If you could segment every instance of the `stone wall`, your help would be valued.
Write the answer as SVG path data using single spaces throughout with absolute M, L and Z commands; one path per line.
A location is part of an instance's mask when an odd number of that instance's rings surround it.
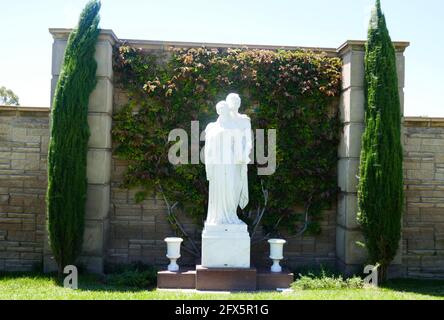
M 0 107 L 0 271 L 28 270 L 41 267 L 42 263 L 45 226 L 45 195 L 47 182 L 46 167 L 47 149 L 49 136 L 48 121 L 49 108 Z
M 174 232 L 166 220 L 167 212 L 167 207 L 162 199 L 150 199 L 141 204 L 136 204 L 134 200 L 136 190 L 125 190 L 120 187 L 127 163 L 113 156 L 111 174 L 111 189 L 110 232 L 107 250 L 107 260 L 110 264 L 119 263 L 128 263 L 138 261 L 164 266 L 168 261 L 165 257 L 166 245 L 163 240 L 166 236 L 174 236 Z M 322 231 L 321 235 L 289 238 L 285 248 L 286 252 L 284 263 L 288 266 L 294 267 L 312 265 L 334 266 L 336 259 L 336 203 L 332 203 L 332 207 L 324 212 L 324 219 L 321 223 Z M 170 47 L 199 47 L 203 46 L 217 48 L 230 47 L 242 47 L 238 44 L 187 43 L 162 41 L 121 40 L 126 43 L 162 55 Z M 269 265 L 270 261 L 268 257 L 269 253 L 268 243 L 264 241 L 252 246 L 252 261 L 255 265 L 262 266 Z M 290 50 L 301 49 L 307 49 L 326 52 L 329 56 L 338 56 L 337 50 L 333 48 L 312 48 L 265 46 L 254 45 L 248 47 L 252 48 L 273 50 L 281 48 Z M 118 88 L 117 79 L 114 79 L 114 112 L 120 109 L 127 101 L 127 94 Z M 180 219 L 185 229 L 195 240 L 198 245 L 200 244 L 200 229 L 195 227 L 192 221 L 184 215 Z M 181 264 L 193 265 L 200 262 L 196 259 L 189 254 L 182 252 Z
M 106 259 L 109 264 L 128 264 L 134 262 L 140 262 L 153 265 L 164 266 L 168 261 L 165 256 L 166 246 L 163 239 L 169 236 L 174 236 L 174 233 L 167 221 L 167 206 L 163 200 L 153 197 L 146 200 L 141 203 L 135 203 L 135 194 L 138 190 L 128 190 L 120 187 L 122 180 L 123 174 L 127 167 L 126 162 L 113 157 L 112 162 L 111 189 L 110 228 Z M 198 239 L 196 226 L 186 217 L 180 217 L 182 223 L 185 229 L 194 238 Z M 181 260 L 183 264 L 194 265 L 195 261 L 192 256 L 183 251 Z
M 91 130 L 88 155 L 88 194 L 84 245 L 81 262 L 89 271 L 102 273 L 105 265 L 140 262 L 162 266 L 166 265 L 164 238 L 175 234 L 166 220 L 167 208 L 162 199 L 153 197 L 139 204 L 134 203 L 136 190 L 127 190 L 121 187 L 122 179 L 128 164 L 112 154 L 113 143 L 111 139 L 112 114 L 124 104 L 127 97 L 116 85 L 112 70 L 111 47 L 119 40 L 111 30 L 102 30 L 97 46 L 96 59 L 98 63 L 97 86 L 90 98 L 88 119 Z M 29 270 L 43 263 L 46 271 L 54 270 L 54 265 L 45 232 L 46 157 L 49 133 L 48 109 L 16 107 L 0 107 L 0 270 Z M 365 260 L 365 252 L 355 242 L 363 239 L 356 221 L 356 177 L 359 160 L 361 134 L 364 126 L 363 61 L 363 41 L 349 41 L 339 48 L 309 49 L 326 51 L 330 56 L 339 56 L 343 61 L 343 88 L 340 106 L 341 118 L 344 128 L 338 152 L 338 185 L 341 190 L 338 201 L 325 211 L 321 234 L 315 237 L 307 236 L 289 239 L 285 247 L 286 265 L 293 267 L 305 265 L 335 265 L 345 272 L 360 271 Z M 401 249 L 395 263 L 404 274 L 411 277 L 444 277 L 444 119 L 406 118 L 405 123 L 405 167 L 406 209 L 403 222 L 403 237 Z M 53 43 L 52 93 L 59 76 L 61 63 L 69 29 L 52 29 Z M 202 43 L 189 43 L 127 40 L 127 43 L 161 53 L 168 47 L 200 47 Z M 395 43 L 397 53 L 399 88 L 402 99 L 404 82 L 404 53 L 407 43 Z M 252 262 L 259 266 L 269 264 L 267 242 L 252 247 Z M 180 217 L 188 233 L 199 242 L 200 236 L 199 230 L 188 217 Z M 180 263 L 191 265 L 199 262 L 184 251 Z M 206 47 L 235 47 L 240 45 L 206 43 Z M 278 49 L 270 46 L 249 46 L 255 48 Z M 296 49 L 299 47 L 284 47 L 284 49 Z
M 444 119 L 416 118 L 406 118 L 405 123 L 405 154 L 404 159 L 406 202 L 406 211 L 403 219 L 403 252 L 402 259 L 403 265 L 406 269 L 406 274 L 411 277 L 439 277 L 444 278 Z
M 29 270 L 42 265 L 45 223 L 46 157 L 49 133 L 48 122 L 48 109 L 16 107 L 0 107 L 0 271 Z M 406 118 L 404 124 L 406 210 L 403 220 L 402 265 L 408 277 L 444 277 L 444 119 L 416 118 Z M 120 185 L 127 163 L 113 157 L 111 174 L 110 227 L 106 249 L 106 260 L 110 263 L 128 263 L 138 261 L 150 264 L 162 265 L 166 263 L 163 238 L 173 234 L 166 220 L 167 208 L 161 199 L 150 199 L 141 204 L 136 204 L 134 200 L 135 190 L 120 189 Z M 336 235 L 335 225 L 337 217 L 336 208 L 326 212 L 321 236 L 291 239 L 286 247 L 287 264 L 293 266 L 313 264 L 333 264 L 337 255 L 334 239 Z M 267 244 L 253 248 L 253 260 L 262 265 L 266 263 Z M 198 239 L 199 234 L 191 221 L 184 219 L 186 229 Z M 182 263 L 192 264 L 196 261 L 184 252 Z M 116 90 L 115 101 L 121 101 L 123 93 Z
M 175 236 L 174 232 L 167 220 L 167 207 L 163 199 L 157 198 L 148 199 L 140 204 L 135 204 L 135 194 L 138 190 L 127 190 L 120 187 L 128 164 L 113 155 L 111 174 L 111 196 L 110 229 L 109 240 L 107 250 L 107 260 L 109 264 L 139 262 L 164 266 L 168 261 L 165 256 L 166 245 L 163 239 L 169 236 Z M 334 266 L 336 257 L 335 237 L 336 233 L 336 204 L 334 203 L 330 209 L 323 212 L 324 218 L 321 223 L 322 233 L 317 236 L 306 236 L 294 238 L 289 238 L 285 248 L 285 259 L 283 263 L 294 268 L 299 266 L 315 265 Z M 270 262 L 267 242 L 263 241 L 252 246 L 252 263 L 257 266 L 268 266 Z M 193 237 L 195 242 L 200 246 L 201 230 L 195 226 L 192 220 L 185 215 L 181 215 L 179 218 L 188 234 Z M 126 93 L 115 86 L 114 95 L 114 112 L 120 109 L 127 101 Z M 181 264 L 190 265 L 200 264 L 199 260 L 186 252 L 182 252 Z

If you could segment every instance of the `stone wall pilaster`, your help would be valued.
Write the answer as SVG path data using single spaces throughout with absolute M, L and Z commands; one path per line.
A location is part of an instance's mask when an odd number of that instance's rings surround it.
M 79 263 L 89 272 L 102 273 L 104 268 L 110 200 L 111 154 L 111 137 L 113 94 L 112 48 L 117 38 L 110 30 L 102 30 L 97 43 L 95 57 L 97 64 L 97 85 L 89 99 L 88 122 L 91 134 L 88 145 L 87 166 L 88 192 L 87 196 L 83 250 Z M 53 96 L 59 75 L 70 30 L 62 29 L 51 29 L 50 31 L 54 38 L 52 61 L 52 74 L 51 97 Z M 54 264 L 50 257 L 50 251 L 46 245 L 45 264 L 45 269 L 50 270 L 54 268 Z
M 364 130 L 365 106 L 364 81 L 364 68 L 365 42 L 359 41 L 348 41 L 337 50 L 343 62 L 342 79 L 342 91 L 340 103 L 340 118 L 343 125 L 343 130 L 338 151 L 338 184 L 340 191 L 338 198 L 338 208 L 336 234 L 336 253 L 337 265 L 346 275 L 362 271 L 361 267 L 366 262 L 366 250 L 358 244 L 364 241 L 363 236 L 357 221 L 357 190 L 359 170 L 359 161 L 361 149 L 361 137 Z M 404 101 L 403 97 L 405 60 L 403 52 L 409 43 L 394 43 L 397 50 L 397 63 L 402 113 Z M 396 258 L 394 263 L 400 263 L 400 257 Z

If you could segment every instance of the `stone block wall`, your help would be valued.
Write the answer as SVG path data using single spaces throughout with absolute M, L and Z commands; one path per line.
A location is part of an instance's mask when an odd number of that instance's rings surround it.
M 129 190 L 122 187 L 123 178 L 128 166 L 128 162 L 120 159 L 113 153 L 111 168 L 111 188 L 109 222 L 109 234 L 106 253 L 106 258 L 108 265 L 125 264 L 140 262 L 153 265 L 164 266 L 169 262 L 166 256 L 166 245 L 163 238 L 175 235 L 167 220 L 168 209 L 163 199 L 153 196 L 140 203 L 136 203 L 135 196 L 138 190 L 136 189 Z M 120 109 L 127 101 L 126 93 L 121 90 L 116 86 L 114 90 L 114 112 Z M 181 216 L 179 218 L 185 229 L 193 238 L 198 239 L 196 226 L 189 218 Z M 196 263 L 195 258 L 182 249 L 181 263 L 191 265 Z
M 167 220 L 167 207 L 163 199 L 154 197 L 138 204 L 134 201 L 137 190 L 128 190 L 121 187 L 128 163 L 113 155 L 111 174 L 111 189 L 110 228 L 109 240 L 107 250 L 107 262 L 111 264 L 141 262 L 164 267 L 168 262 L 165 256 L 166 250 L 166 245 L 163 239 L 170 236 L 175 236 L 174 232 Z M 334 266 L 336 257 L 335 237 L 336 219 L 336 206 L 334 203 L 331 209 L 324 212 L 324 218 L 321 223 L 322 233 L 318 236 L 306 236 L 294 238 L 289 238 L 285 248 L 285 257 L 284 264 L 293 268 L 302 266 L 315 265 Z M 257 266 L 269 266 L 271 262 L 269 258 L 269 246 L 265 240 L 251 247 L 252 255 L 252 262 Z M 180 215 L 179 218 L 188 234 L 192 236 L 197 245 L 200 245 L 201 231 L 187 215 Z M 119 110 L 126 102 L 126 93 L 115 87 L 114 94 L 114 111 Z M 182 256 L 180 263 L 186 265 L 194 265 L 201 262 L 182 249 Z
M 47 150 L 49 138 L 49 108 L 1 107 L 0 112 L 0 271 L 9 271 L 30 270 L 34 268 L 41 268 L 43 253 L 43 244 L 45 229 L 45 197 L 47 182 L 46 168 Z
M 140 262 L 153 265 L 164 266 L 169 262 L 165 257 L 166 251 L 166 246 L 163 239 L 169 236 L 176 236 L 167 220 L 167 206 L 163 200 L 154 196 L 140 203 L 136 203 L 135 198 L 136 190 L 128 190 L 121 187 L 123 173 L 127 167 L 126 162 L 113 157 L 112 162 L 111 189 L 110 212 L 110 223 L 109 238 L 106 258 L 108 263 L 112 265 L 117 264 L 127 264 L 135 262 Z M 180 219 L 185 229 L 193 238 L 198 239 L 196 227 L 188 217 L 179 216 Z M 181 263 L 191 265 L 196 263 L 195 259 L 189 254 L 182 249 L 182 254 Z
M 84 245 L 81 262 L 89 271 L 102 273 L 106 264 L 123 264 L 137 262 L 161 266 L 167 265 L 165 237 L 175 235 L 167 220 L 167 208 L 163 199 L 152 197 L 139 204 L 135 202 L 135 190 L 126 190 L 121 185 L 128 163 L 117 158 L 112 152 L 114 145 L 111 140 L 112 114 L 125 103 L 128 96 L 117 87 L 112 71 L 112 47 L 118 40 L 111 30 L 102 30 L 96 50 L 98 85 L 90 97 L 88 121 L 91 129 L 88 157 L 88 194 Z M 49 109 L 14 107 L 0 107 L 0 271 L 29 270 L 43 263 L 46 271 L 54 270 L 45 230 L 46 157 L 49 137 Z M 340 105 L 341 118 L 344 128 L 338 152 L 338 186 L 342 189 L 337 201 L 325 213 L 320 236 L 289 237 L 285 249 L 285 265 L 292 267 L 311 265 L 335 265 L 347 273 L 360 270 L 365 260 L 365 252 L 355 242 L 363 239 L 356 221 L 356 189 L 361 137 L 364 126 L 363 56 L 363 41 L 348 41 L 338 49 L 321 49 L 331 56 L 340 56 L 343 61 L 343 87 Z M 395 263 L 408 277 L 444 277 L 444 119 L 406 118 L 404 126 L 406 210 L 403 221 L 403 236 L 401 249 Z M 52 93 L 58 78 L 69 29 L 50 29 L 53 37 Z M 130 44 L 161 53 L 168 47 L 237 47 L 230 44 L 210 44 L 127 40 Z M 268 245 L 265 241 L 252 247 L 252 262 L 258 266 L 269 265 Z M 404 83 L 404 50 L 408 43 L 394 43 L 397 50 L 399 89 L 402 99 Z M 179 216 L 186 230 L 199 244 L 200 230 L 188 217 Z M 183 250 L 180 264 L 193 265 L 200 262 Z M 250 46 L 255 48 L 278 49 L 271 46 Z M 285 47 L 292 50 L 298 47 Z
M 139 205 L 134 201 L 137 190 L 126 190 L 120 187 L 128 164 L 113 154 L 111 174 L 111 198 L 109 243 L 107 249 L 107 260 L 110 264 L 135 262 L 139 261 L 164 267 L 168 262 L 165 256 L 166 250 L 166 245 L 163 239 L 169 236 L 175 236 L 174 232 L 167 220 L 167 208 L 163 199 L 149 199 Z M 285 257 L 284 264 L 293 268 L 311 265 L 335 266 L 336 257 L 336 246 L 335 242 L 336 230 L 336 203 L 332 203 L 332 207 L 323 213 L 324 218 L 321 223 L 322 233 L 317 236 L 288 237 L 288 242 L 285 246 Z M 251 250 L 252 254 L 251 260 L 254 265 L 262 267 L 268 266 L 272 263 L 269 258 L 269 245 L 265 240 L 252 246 Z M 164 54 L 167 47 L 172 46 L 198 47 L 202 44 L 188 44 L 139 42 L 136 45 L 157 54 Z M 197 245 L 200 245 L 201 231 L 188 216 L 183 215 L 179 217 L 185 229 L 194 239 Z M 118 79 L 114 79 L 114 112 L 120 110 L 127 102 L 127 95 L 117 84 Z M 194 265 L 201 262 L 183 250 L 180 263 L 187 265 Z M 206 44 L 207 47 L 221 47 L 221 44 Z
M 404 152 L 405 187 L 406 199 L 406 209 L 403 221 L 403 250 L 402 259 L 403 265 L 406 269 L 406 274 L 410 277 L 437 277 L 444 278 L 444 119 L 416 118 L 409 118 L 405 119 Z
M 45 194 L 47 182 L 46 169 L 47 150 L 49 138 L 49 108 L 0 107 L 0 271 L 30 270 L 41 267 L 45 242 Z M 406 211 L 403 218 L 402 267 L 408 277 L 444 278 L 444 119 L 418 118 L 405 118 L 404 131 Z M 104 247 L 106 262 L 111 264 L 140 262 L 162 266 L 166 265 L 164 237 L 174 235 L 166 219 L 167 209 L 162 199 L 149 199 L 138 205 L 134 199 L 136 191 L 119 188 L 127 163 L 112 157 L 110 195 L 100 190 L 91 192 L 90 211 L 107 216 L 103 208 L 109 205 L 109 231 L 104 243 L 95 240 L 91 241 L 91 247 Z M 302 237 L 290 239 L 285 248 L 286 259 L 284 263 L 292 267 L 317 264 L 332 265 L 339 255 L 334 239 L 337 235 L 336 222 L 343 208 L 334 208 L 325 212 L 321 235 L 317 237 Z M 264 243 L 252 248 L 253 260 L 259 265 L 267 265 L 268 245 Z M 199 240 L 199 232 L 191 221 L 181 217 L 188 232 Z M 196 260 L 184 251 L 181 263 L 194 264 Z M 116 89 L 115 102 L 122 101 L 124 94 Z M 93 229 L 92 233 L 100 236 L 102 231 Z M 347 206 L 355 206 L 354 201 L 350 201 Z
M 281 264 L 296 271 L 302 267 L 317 267 L 321 266 L 325 268 L 334 268 L 336 260 L 336 245 L 335 241 L 336 233 L 336 217 L 337 211 L 336 204 L 333 204 L 332 207 L 322 213 L 324 219 L 320 222 L 321 230 L 321 234 L 314 236 L 305 235 L 295 237 L 290 235 L 282 237 L 288 241 L 284 246 L 284 258 Z M 260 267 L 268 267 L 272 264 L 269 258 L 269 245 L 266 240 L 253 245 L 251 249 L 252 255 L 251 260 L 254 265 Z

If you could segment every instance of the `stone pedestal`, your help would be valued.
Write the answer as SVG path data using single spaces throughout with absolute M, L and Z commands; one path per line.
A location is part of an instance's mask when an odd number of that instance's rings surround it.
M 279 288 L 289 288 L 294 278 L 293 273 L 287 272 L 277 272 L 273 273 L 268 270 L 259 272 L 254 268 L 250 267 L 250 239 L 246 224 L 235 225 L 231 224 L 223 224 L 217 225 L 205 224 L 202 236 L 202 265 L 197 265 L 195 271 L 191 270 L 187 270 L 174 272 L 168 271 L 162 271 L 158 272 L 158 289 L 191 289 L 217 291 L 243 291 L 266 290 L 275 290 Z
M 284 270 L 278 273 L 267 270 L 258 270 L 257 277 L 257 290 L 267 290 L 286 289 L 290 287 L 294 280 L 294 274 L 288 270 Z
M 196 270 L 180 270 L 176 272 L 166 270 L 164 271 L 159 271 L 157 274 L 157 287 L 163 289 L 196 289 Z
M 202 235 L 202 266 L 206 268 L 250 268 L 250 239 L 246 224 L 236 225 L 230 224 L 212 225 L 206 223 Z
M 264 290 L 272 290 L 290 288 L 291 284 L 294 280 L 294 274 L 285 270 L 279 273 L 273 273 L 268 270 L 257 270 L 254 268 L 207 268 L 197 265 L 195 270 L 187 269 L 180 270 L 176 272 L 166 271 L 158 271 L 157 286 L 160 289 L 190 289 L 218 291 L 241 291 Z
M 196 289 L 199 290 L 232 291 L 252 291 L 256 290 L 257 286 L 256 282 L 257 278 L 257 272 L 255 268 L 207 268 L 198 265 L 196 268 Z

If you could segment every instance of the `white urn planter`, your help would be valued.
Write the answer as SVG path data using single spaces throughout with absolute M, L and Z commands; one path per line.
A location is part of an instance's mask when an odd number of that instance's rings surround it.
M 270 245 L 270 259 L 272 259 L 273 263 L 271 267 L 271 272 L 275 273 L 279 273 L 282 272 L 282 267 L 280 266 L 280 262 L 283 258 L 283 246 L 286 242 L 286 240 L 282 239 L 269 239 L 268 242 Z
M 167 244 L 167 253 L 166 258 L 170 259 L 170 263 L 168 266 L 168 271 L 170 271 L 175 272 L 179 270 L 179 266 L 177 263 L 177 259 L 181 258 L 180 251 L 180 247 L 183 240 L 182 238 L 174 237 L 169 237 L 164 240 Z

